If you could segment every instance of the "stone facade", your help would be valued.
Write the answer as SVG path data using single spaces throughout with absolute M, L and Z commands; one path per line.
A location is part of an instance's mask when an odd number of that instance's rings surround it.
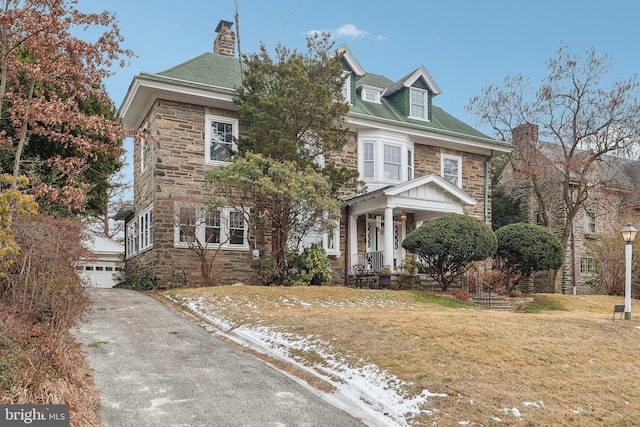
M 376 173 L 365 196 L 341 193 L 345 205 L 334 246 L 327 243 L 331 233 L 322 236 L 333 269 L 332 284 L 345 284 L 357 257 L 374 252 L 388 263 L 393 250 L 393 268 L 399 268 L 404 259 L 397 256 L 402 237 L 425 221 L 448 212 L 456 212 L 474 216 L 489 222 L 491 213 L 488 161 L 490 153 L 510 150 L 438 109 L 433 117 L 405 117 L 401 120 L 391 101 L 374 106 L 372 115 L 352 90 L 350 111 L 345 121 L 348 142 L 339 153 L 332 154 L 330 160 L 340 167 L 363 171 L 364 144 L 375 148 Z M 127 253 L 126 277 L 153 276 L 161 286 L 202 285 L 201 260 L 180 234 L 178 212 L 185 206 L 202 206 L 210 195 L 205 186 L 205 175 L 222 164 L 209 159 L 207 138 L 218 121 L 233 123 L 234 137 L 247 136 L 233 103 L 238 80 L 231 78 L 240 70 L 237 61 L 233 60 L 235 38 L 229 21 L 221 21 L 216 30 L 218 35 L 214 44 L 214 54 L 205 54 L 163 73 L 137 76 L 127 95 L 123 120 L 130 126 L 140 128 L 147 137 L 134 143 L 134 211 L 126 220 L 127 225 L 136 225 L 139 240 L 148 225 L 144 213 L 152 210 L 148 218 L 153 237 L 152 245 L 133 244 L 136 249 Z M 250 223 L 243 237 L 244 244 L 220 245 L 207 251 L 209 257 L 215 256 L 213 275 L 215 284 L 260 283 L 252 268 L 254 257 L 265 255 L 256 249 L 269 250 L 270 235 L 257 241 Z M 425 109 L 431 109 L 431 98 L 440 91 L 422 66 L 405 81 L 392 85 L 395 99 L 409 99 L 410 86 L 428 94 Z M 459 182 L 453 183 L 440 176 L 443 169 L 443 155 L 455 159 Z M 352 89 L 356 88 L 355 78 L 366 74 L 350 55 L 345 55 L 345 68 L 351 69 Z M 376 223 L 375 237 L 371 233 L 372 221 Z M 377 238 L 375 251 L 371 247 L 371 240 Z M 383 81 L 375 76 L 368 84 Z M 442 122 L 454 128 L 445 130 Z M 235 207 L 223 207 L 231 212 Z M 383 217 L 384 224 L 376 222 Z
M 591 182 L 597 183 L 589 192 L 589 198 L 585 200 L 573 221 L 572 233 L 568 237 L 563 268 L 557 272 L 541 272 L 519 285 L 522 292 L 543 292 L 573 294 L 592 294 L 598 290 L 592 285 L 596 275 L 593 269 L 593 261 L 588 252 L 588 243 L 604 232 L 610 232 L 618 219 L 618 210 L 629 191 L 605 183 L 603 166 L 598 162 L 592 172 Z M 522 212 L 527 222 L 545 225 L 560 238 L 567 220 L 566 209 L 562 188 L 563 178 L 562 173 L 551 159 L 553 146 L 538 141 L 538 130 L 536 126 L 527 124 L 513 130 L 513 143 L 514 149 L 501 175 L 498 187 L 514 198 L 520 197 L 522 201 Z M 533 185 L 532 173 L 536 174 L 537 186 Z M 623 171 L 619 170 L 618 177 L 623 176 Z M 617 164 L 613 160 L 609 166 Z

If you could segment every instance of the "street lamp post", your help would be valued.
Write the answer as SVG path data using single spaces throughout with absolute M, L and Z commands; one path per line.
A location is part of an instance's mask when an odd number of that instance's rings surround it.
M 622 237 L 626 244 L 625 253 L 626 262 L 625 263 L 625 320 L 631 320 L 631 276 L 632 254 L 632 245 L 638 230 L 629 223 L 621 230 Z

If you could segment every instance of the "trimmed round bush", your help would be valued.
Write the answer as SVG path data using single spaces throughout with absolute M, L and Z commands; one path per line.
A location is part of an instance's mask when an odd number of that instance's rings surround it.
M 447 290 L 448 286 L 460 275 L 467 271 L 475 262 L 483 260 L 494 255 L 497 247 L 497 240 L 489 225 L 476 218 L 459 214 L 447 214 L 427 222 L 409 234 L 402 244 L 403 248 L 419 256 L 427 271 L 440 285 L 443 290 Z
M 539 271 L 558 269 L 562 266 L 564 250 L 558 238 L 548 229 L 542 226 L 526 223 L 514 223 L 502 227 L 495 232 L 498 243 L 496 257 L 502 270 L 512 278 L 508 290 L 512 291 L 522 279 L 526 278 Z

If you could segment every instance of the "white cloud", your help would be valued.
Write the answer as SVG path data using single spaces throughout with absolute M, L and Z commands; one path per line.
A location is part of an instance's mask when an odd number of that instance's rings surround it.
M 333 30 L 312 30 L 308 32 L 308 35 L 312 35 L 319 34 L 325 32 L 332 34 L 335 38 L 352 38 L 350 39 L 366 38 L 378 41 L 386 40 L 386 36 L 379 35 L 375 36 L 366 31 L 359 28 L 353 24 L 345 24 L 338 28 Z
M 365 31 L 360 29 L 352 24 L 346 24 L 335 30 L 335 34 L 338 38 L 342 37 L 359 38 L 369 37 L 369 33 Z

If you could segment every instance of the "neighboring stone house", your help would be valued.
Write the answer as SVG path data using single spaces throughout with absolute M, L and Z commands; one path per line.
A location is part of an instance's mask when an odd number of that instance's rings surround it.
M 566 250 L 564 266 L 553 283 L 550 272 L 539 273 L 533 279 L 526 281 L 521 287 L 524 292 L 558 292 L 570 294 L 588 294 L 596 291 L 593 285 L 596 274 L 595 260 L 588 252 L 588 243 L 604 233 L 617 232 L 626 224 L 620 214 L 625 208 L 640 210 L 640 162 L 608 155 L 591 165 L 584 176 L 574 175 L 570 179 L 570 197 L 574 197 L 571 190 L 581 184 L 588 186 L 587 196 L 573 222 Z M 545 225 L 560 237 L 567 218 L 567 209 L 563 190 L 565 157 L 561 145 L 539 141 L 538 126 L 525 123 L 512 130 L 513 150 L 496 186 L 512 197 L 521 199 L 522 213 L 527 222 Z M 573 161 L 577 164 L 588 153 L 577 151 Z
M 344 283 L 353 265 L 362 264 L 373 270 L 384 264 L 398 270 L 407 256 L 400 244 L 407 234 L 422 223 L 445 213 L 461 213 L 480 218 L 489 223 L 491 218 L 489 164 L 491 156 L 509 153 L 511 146 L 488 137 L 436 107 L 431 101 L 442 92 L 424 67 L 418 68 L 397 81 L 366 72 L 347 48 L 343 46 L 345 72 L 348 76 L 344 89 L 345 98 L 350 101 L 350 111 L 346 117 L 350 141 L 335 159 L 342 167 L 358 169 L 368 193 L 345 198 L 345 209 L 340 223 L 335 230 L 322 236 L 308 236 L 306 242 L 321 241 L 332 262 L 334 284 Z M 191 209 L 208 198 L 203 186 L 206 172 L 227 164 L 227 150 L 244 131 L 233 102 L 240 79 L 240 63 L 234 52 L 234 37 L 230 22 L 220 21 L 213 53 L 206 53 L 160 73 L 142 73 L 135 77 L 119 111 L 124 123 L 151 136 L 134 143 L 134 202 L 116 216 L 126 221 L 126 276 L 151 275 L 161 282 L 175 283 L 177 279 L 197 284 L 199 271 L 198 262 L 182 240 L 182 230 L 176 219 L 184 209 Z M 215 267 L 216 284 L 256 283 L 251 266 L 253 257 L 263 255 L 256 252 L 252 230 L 234 206 L 208 211 L 205 220 L 191 226 L 199 235 L 213 237 L 213 248 L 221 248 Z

